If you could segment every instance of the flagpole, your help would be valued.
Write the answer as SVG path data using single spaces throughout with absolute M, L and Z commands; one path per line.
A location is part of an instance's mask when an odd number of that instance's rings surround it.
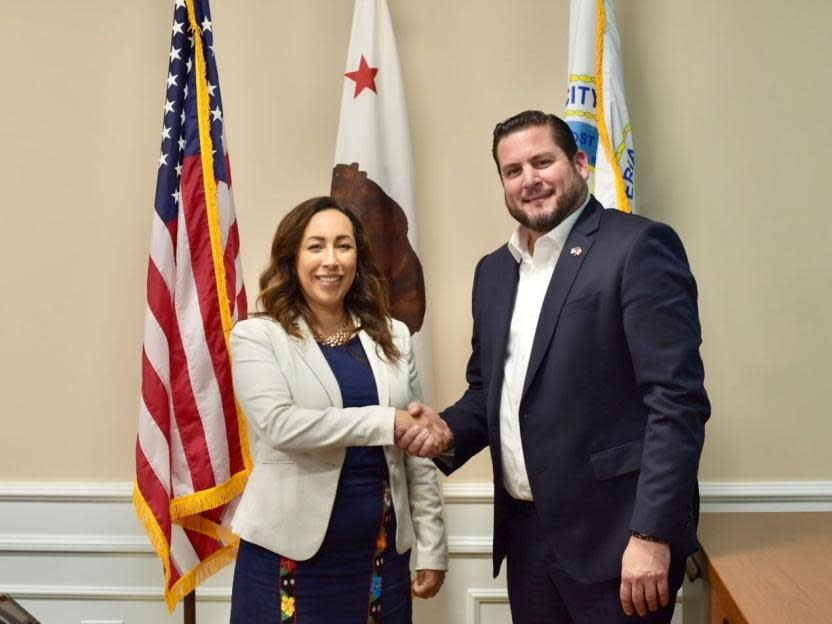
M 184 596 L 183 602 L 184 606 L 184 624 L 196 624 L 195 607 L 195 590 Z

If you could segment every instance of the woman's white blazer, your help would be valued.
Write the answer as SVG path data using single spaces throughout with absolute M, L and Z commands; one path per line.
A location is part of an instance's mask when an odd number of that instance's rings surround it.
M 300 339 L 288 335 L 278 322 L 263 316 L 238 322 L 231 333 L 232 368 L 235 393 L 247 420 L 254 462 L 253 470 L 232 521 L 232 530 L 244 539 L 294 560 L 305 560 L 315 555 L 323 541 L 334 501 L 347 446 L 382 446 L 389 471 L 392 500 L 397 520 L 396 543 L 399 553 L 414 548 L 414 569 L 447 570 L 447 551 L 441 497 L 434 465 L 430 461 L 405 454 L 394 445 L 395 408 L 405 409 L 410 401 L 421 398 L 409 331 L 402 322 L 392 321 L 393 338 L 403 357 L 391 364 L 368 335 L 359 330 L 360 340 L 375 378 L 380 405 L 344 409 L 337 380 L 305 322 L 298 322 L 304 337 Z

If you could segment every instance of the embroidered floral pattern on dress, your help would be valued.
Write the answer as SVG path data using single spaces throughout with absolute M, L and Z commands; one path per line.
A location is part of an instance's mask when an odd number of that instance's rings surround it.
M 382 597 L 384 554 L 388 544 L 388 529 L 391 525 L 393 517 L 393 508 L 388 476 L 386 469 L 382 472 L 383 492 L 383 513 L 381 526 L 376 540 L 370 579 L 367 624 L 382 624 Z M 295 595 L 295 586 L 297 565 L 297 561 L 281 556 L 280 563 L 280 592 L 281 620 L 282 624 L 297 624 Z
M 281 618 L 282 622 L 289 622 L 294 624 L 296 620 L 295 614 L 296 610 L 295 599 L 295 583 L 296 561 L 281 556 L 280 565 L 280 572 Z
M 384 553 L 387 547 L 388 528 L 392 519 L 393 509 L 388 477 L 386 469 L 383 473 L 383 518 L 376 544 L 370 580 L 369 605 L 368 611 L 367 624 L 382 624 L 382 604 L 381 600 L 382 590 L 382 572 L 384 560 Z

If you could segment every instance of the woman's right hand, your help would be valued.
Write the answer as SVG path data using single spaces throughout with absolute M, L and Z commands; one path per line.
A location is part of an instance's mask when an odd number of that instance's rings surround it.
M 453 434 L 445 421 L 432 409 L 417 401 L 412 401 L 407 410 L 396 410 L 396 424 L 394 438 L 397 447 L 413 455 L 425 458 L 435 458 L 453 446 Z

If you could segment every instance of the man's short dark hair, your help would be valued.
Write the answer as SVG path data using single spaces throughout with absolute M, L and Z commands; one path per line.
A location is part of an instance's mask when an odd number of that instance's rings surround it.
M 497 147 L 500 141 L 509 134 L 531 127 L 540 126 L 548 126 L 555 144 L 562 150 L 570 160 L 574 160 L 578 150 L 572 131 L 566 122 L 554 115 L 535 110 L 528 110 L 517 114 L 499 123 L 495 126 L 493 134 L 492 155 L 499 171 L 500 167 L 497 157 Z

